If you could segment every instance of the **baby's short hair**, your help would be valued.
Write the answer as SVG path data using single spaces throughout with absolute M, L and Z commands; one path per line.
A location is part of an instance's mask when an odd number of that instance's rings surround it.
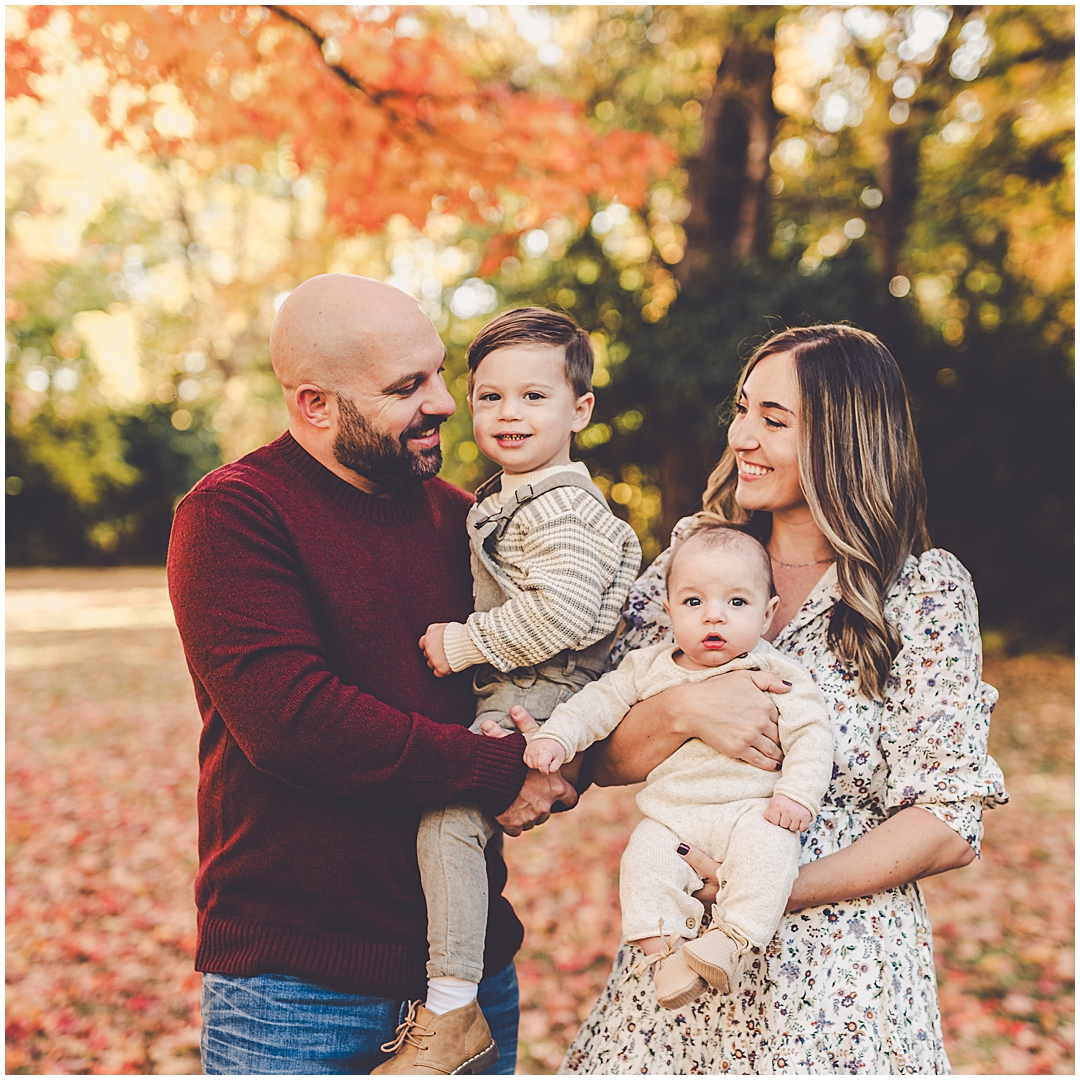
M 497 317 L 481 330 L 470 346 L 467 354 L 468 370 L 468 390 L 471 395 L 477 367 L 486 356 L 495 350 L 514 345 L 565 346 L 565 372 L 567 380 L 576 397 L 580 397 L 592 390 L 594 359 L 590 337 L 572 318 L 563 313 L 540 307 L 524 307 L 512 310 Z
M 694 526 L 682 534 L 669 560 L 665 585 L 669 580 L 680 555 L 688 545 L 700 544 L 718 550 L 740 550 L 759 560 L 763 578 L 768 588 L 768 599 L 776 595 L 771 560 L 767 551 L 758 540 L 739 526 L 715 521 L 705 521 Z

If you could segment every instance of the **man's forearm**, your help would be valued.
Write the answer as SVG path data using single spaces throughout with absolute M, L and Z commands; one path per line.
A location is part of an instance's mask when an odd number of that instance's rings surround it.
M 177 512 L 169 555 L 169 586 L 185 651 L 202 689 L 200 706 L 205 714 L 216 709 L 239 748 L 255 768 L 305 790 L 366 801 L 432 806 L 467 800 L 495 815 L 511 805 L 526 776 L 520 736 L 498 746 L 460 727 L 402 711 L 339 679 L 329 668 L 323 643 L 301 572 L 271 522 L 249 511 L 246 504 L 221 493 L 212 499 L 190 495 Z

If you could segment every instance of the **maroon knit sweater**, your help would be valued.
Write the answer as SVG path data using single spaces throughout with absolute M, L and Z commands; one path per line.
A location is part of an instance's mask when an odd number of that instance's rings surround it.
M 472 497 L 440 480 L 427 481 L 390 500 L 367 495 L 328 471 L 287 435 L 204 478 L 176 509 L 168 560 L 170 593 L 203 721 L 200 749 L 197 970 L 231 975 L 290 974 L 346 992 L 396 998 L 425 996 L 426 912 L 414 847 L 422 810 L 466 800 L 495 815 L 509 807 L 525 779 L 520 735 L 497 740 L 469 733 L 475 707 L 468 674 L 435 679 L 416 644 L 430 622 L 465 620 L 472 608 L 468 545 L 463 522 Z M 522 927 L 502 892 L 507 874 L 496 844 L 487 848 L 490 895 L 485 970 L 494 974 L 510 963 L 522 940 Z

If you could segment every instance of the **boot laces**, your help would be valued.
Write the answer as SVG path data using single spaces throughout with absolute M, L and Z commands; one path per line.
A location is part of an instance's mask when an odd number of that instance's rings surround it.
M 411 1045 L 422 1050 L 424 1046 L 421 1040 L 435 1034 L 434 1029 L 425 1027 L 419 1023 L 416 1017 L 421 1001 L 411 1001 L 408 1013 L 403 1023 L 397 1026 L 395 1038 L 381 1046 L 382 1052 L 395 1054 L 405 1045 Z
M 710 930 L 718 930 L 724 933 L 736 943 L 738 956 L 742 957 L 749 953 L 753 946 L 743 933 L 723 920 L 714 905 L 711 918 Z
M 664 943 L 665 947 L 663 951 L 645 955 L 630 971 L 627 977 L 636 976 L 641 976 L 655 964 L 673 954 L 681 942 L 681 936 L 675 933 L 669 938 L 665 938 L 663 934 L 664 919 L 660 917 L 658 935 Z

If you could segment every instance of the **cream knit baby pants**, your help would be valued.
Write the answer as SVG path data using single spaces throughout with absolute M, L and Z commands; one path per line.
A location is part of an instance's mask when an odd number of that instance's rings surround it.
M 705 908 L 690 894 L 701 887 L 702 881 L 675 850 L 680 841 L 697 846 L 722 863 L 720 870 L 721 889 L 716 902 L 716 915 L 759 948 L 772 939 L 781 919 L 797 872 L 800 847 L 799 835 L 766 822 L 763 815 L 770 800 L 759 798 L 726 803 L 669 808 L 666 825 L 647 817 L 636 826 L 622 857 L 620 876 L 620 894 L 624 940 L 630 942 L 658 935 L 661 918 L 665 937 L 676 933 L 690 939 L 698 936 Z

